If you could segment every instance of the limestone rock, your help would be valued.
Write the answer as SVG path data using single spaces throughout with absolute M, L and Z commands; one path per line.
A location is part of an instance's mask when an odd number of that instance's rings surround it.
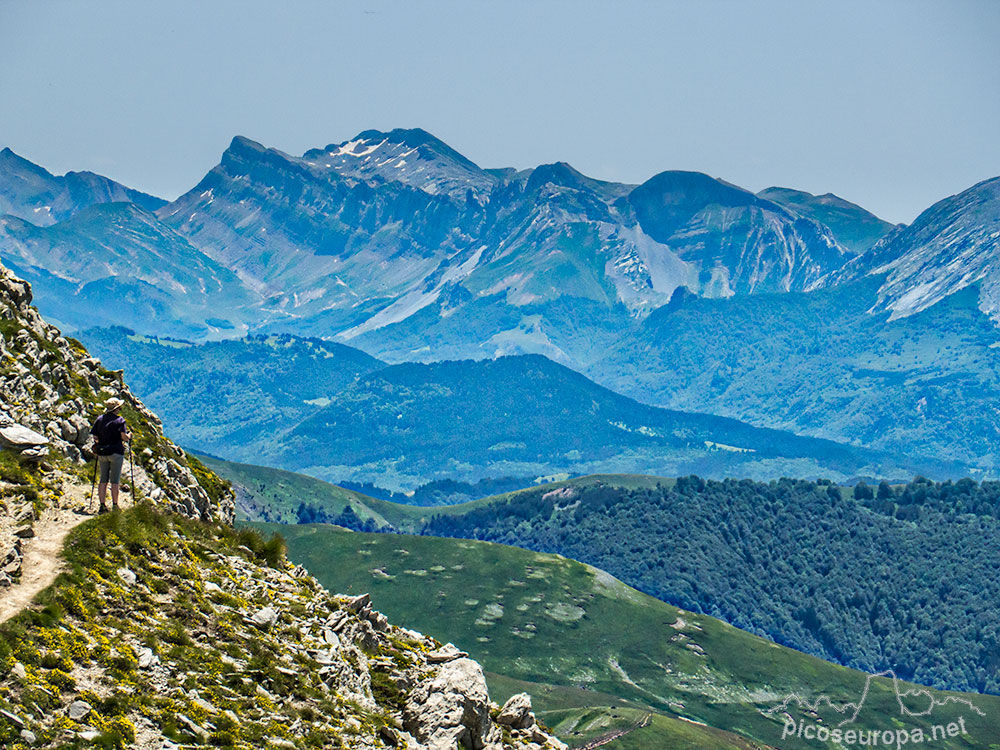
M 249 617 L 249 620 L 252 624 L 265 629 L 271 628 L 278 620 L 278 614 L 273 608 L 268 606 L 259 610 Z
M 527 729 L 535 724 L 535 717 L 531 710 L 531 697 L 526 693 L 521 693 L 513 696 L 505 703 L 496 719 L 497 723 L 509 726 L 515 729 Z
M 35 431 L 19 424 L 14 423 L 6 426 L 0 427 L 0 442 L 6 446 L 18 449 L 49 444 L 49 439 Z
M 81 700 L 77 700 L 70 704 L 67 710 L 67 714 L 69 718 L 75 721 L 79 721 L 86 717 L 92 710 L 92 706 L 88 702 Z
M 479 750 L 499 740 L 500 734 L 498 727 L 491 721 L 489 697 L 483 673 L 479 664 L 467 658 L 459 658 L 440 665 L 436 674 L 431 678 L 420 682 L 411 693 L 404 710 L 404 728 L 431 750 L 452 750 L 457 746 L 474 750 Z
M 21 451 L 21 457 L 32 462 L 38 462 L 44 460 L 48 454 L 48 449 L 43 446 L 34 446 Z
M 468 652 L 460 651 L 453 643 L 449 643 L 436 650 L 432 651 L 427 654 L 427 661 L 432 664 L 444 663 L 469 656 Z
M 123 582 L 130 587 L 136 585 L 137 577 L 135 573 L 128 569 L 123 567 L 118 569 L 117 573 Z
M 352 598 L 348 601 L 347 606 L 348 611 L 355 613 L 360 612 L 364 607 L 369 606 L 371 601 L 370 594 L 366 593 Z
M 25 723 L 20 717 L 15 714 L 4 709 L 0 709 L 0 716 L 6 719 L 19 728 L 25 727 Z
M 137 659 L 138 667 L 142 669 L 147 669 L 159 661 L 151 649 L 147 647 L 143 647 L 138 650 Z

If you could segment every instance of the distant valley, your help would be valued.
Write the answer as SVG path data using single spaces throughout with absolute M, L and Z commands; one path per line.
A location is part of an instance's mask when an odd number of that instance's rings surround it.
M 729 419 L 646 406 L 601 387 L 576 372 L 535 354 L 494 360 L 387 365 L 345 345 L 285 336 L 199 344 L 143 338 L 120 329 L 84 331 L 84 342 L 111 368 L 124 368 L 129 381 L 159 411 L 171 432 L 192 449 L 240 461 L 280 466 L 334 481 L 349 480 L 408 490 L 435 479 L 476 480 L 592 473 L 624 472 L 672 475 L 695 472 L 713 477 L 744 476 L 767 479 L 783 476 L 904 477 L 924 471 L 934 474 L 962 473 L 962 467 L 927 457 L 895 455 L 753 426 Z

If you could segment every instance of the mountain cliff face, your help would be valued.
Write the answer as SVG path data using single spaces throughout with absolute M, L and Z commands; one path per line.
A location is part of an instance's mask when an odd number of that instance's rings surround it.
M 11 748 L 89 746 L 159 750 L 194 744 L 233 747 L 477 750 L 564 750 L 565 746 L 536 723 L 528 695 L 515 696 L 503 708 L 490 701 L 481 667 L 453 646 L 390 624 L 371 604 L 369 596 L 337 597 L 284 557 L 282 543 L 232 529 L 233 495 L 228 486 L 162 436 L 159 420 L 132 395 L 118 373 L 106 371 L 83 347 L 44 322 L 32 306 L 30 286 L 0 265 L 0 634 L 0 746 Z M 126 494 L 130 508 L 83 523 L 89 493 L 88 424 L 111 394 L 125 399 L 124 414 L 133 432 L 135 485 Z M 74 526 L 61 550 L 47 548 L 61 527 Z M 20 613 L 13 603 L 36 596 L 36 603 Z M 48 570 L 55 583 L 41 587 Z
M 801 217 L 747 191 L 699 173 L 683 172 L 663 172 L 635 189 L 628 198 L 644 231 L 654 239 L 670 248 L 683 260 L 694 263 L 699 272 L 694 284 L 686 283 L 687 288 L 708 297 L 727 297 L 739 293 L 798 290 L 804 288 L 829 270 L 843 264 L 850 254 L 838 244 L 829 229 L 812 219 Z
M 126 187 L 108 178 L 89 172 L 69 172 L 62 176 L 54 176 L 43 168 L 19 156 L 6 147 L 0 153 L 0 216 L 7 214 L 19 217 L 39 226 L 47 226 L 70 217 L 78 211 L 91 205 L 119 201 L 130 201 L 150 212 L 165 204 L 163 200 Z
M 854 253 L 859 254 L 869 249 L 893 229 L 894 225 L 881 219 L 859 206 L 832 194 L 815 195 L 802 191 L 778 187 L 772 187 L 759 192 L 758 196 L 802 215 L 813 219 L 827 226 L 834 234 L 839 243 Z
M 971 286 L 979 288 L 980 309 L 995 320 L 1000 320 L 1000 177 L 980 183 L 958 194 L 940 201 L 922 213 L 910 226 L 897 228 L 868 251 L 822 281 L 821 286 L 831 286 L 867 276 L 885 275 L 885 279 L 879 291 L 879 300 L 873 310 L 890 312 L 892 319 L 905 317 L 929 308 L 949 296 Z

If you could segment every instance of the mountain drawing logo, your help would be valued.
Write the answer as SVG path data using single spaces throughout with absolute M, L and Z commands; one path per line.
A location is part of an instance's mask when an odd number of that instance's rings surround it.
M 892 669 L 874 674 L 868 674 L 859 700 L 838 704 L 825 695 L 820 696 L 812 702 L 796 693 L 791 693 L 780 703 L 763 713 L 772 716 L 783 712 L 788 715 L 789 706 L 793 703 L 799 708 L 818 713 L 822 707 L 829 707 L 844 717 L 836 726 L 842 726 L 854 723 L 857 719 L 868 698 L 872 680 L 879 677 L 891 677 L 894 692 L 901 716 L 914 717 L 929 716 L 936 708 L 955 703 L 963 704 L 981 717 L 986 714 L 968 699 L 958 696 L 948 696 L 942 700 L 935 697 L 929 689 L 920 687 L 904 689 L 897 675 Z M 912 709 L 906 705 L 903 698 L 926 699 L 926 707 L 918 711 Z

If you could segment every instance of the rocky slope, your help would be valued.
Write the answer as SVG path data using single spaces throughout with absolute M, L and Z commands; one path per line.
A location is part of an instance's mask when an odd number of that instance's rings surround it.
M 556 749 L 566 747 L 536 724 L 528 696 L 521 695 L 501 707 L 490 702 L 481 667 L 453 646 L 393 625 L 373 608 L 367 595 L 348 598 L 331 595 L 301 568 L 286 562 L 278 544 L 224 525 L 198 523 L 156 514 L 148 505 L 77 528 L 66 548 L 72 572 L 42 596 L 43 614 L 28 613 L 0 628 L 0 743 L 6 747 L 57 746 L 78 742 L 106 747 L 171 748 L 207 745 L 246 748 L 406 748 L 413 750 Z
M 84 472 L 84 461 L 91 457 L 89 425 L 103 412 L 101 404 L 113 395 L 126 401 L 122 411 L 133 433 L 134 458 L 139 475 L 137 491 L 178 513 L 191 517 L 228 522 L 233 518 L 232 498 L 226 493 L 213 498 L 200 485 L 182 450 L 163 436 L 159 419 L 134 396 L 119 373 L 108 371 L 77 342 L 63 337 L 58 330 L 45 322 L 31 304 L 31 286 L 0 265 L 0 426 L 0 441 L 9 464 L 28 464 L 30 477 L 39 483 L 48 474 Z
M 172 749 L 182 744 L 248 748 L 406 748 L 416 750 L 565 748 L 534 721 L 529 698 L 522 694 L 501 707 L 490 702 L 481 668 L 454 647 L 388 623 L 366 597 L 335 597 L 284 558 L 282 543 L 232 529 L 233 499 L 229 487 L 162 436 L 158 419 L 133 396 L 118 373 L 107 371 L 75 341 L 64 338 L 30 306 L 31 288 L 0 265 L 0 401 L 4 413 L 0 429 L 0 543 L 15 537 L 12 551 L 4 555 L 0 593 L 17 586 L 23 546 L 33 544 L 33 523 L 64 507 L 84 512 L 90 474 L 82 461 L 88 453 L 88 423 L 111 394 L 127 401 L 123 411 L 135 435 L 135 507 L 83 523 L 71 532 L 63 550 L 65 572 L 25 610 L 0 625 L 0 746 L 7 748 L 86 746 Z

